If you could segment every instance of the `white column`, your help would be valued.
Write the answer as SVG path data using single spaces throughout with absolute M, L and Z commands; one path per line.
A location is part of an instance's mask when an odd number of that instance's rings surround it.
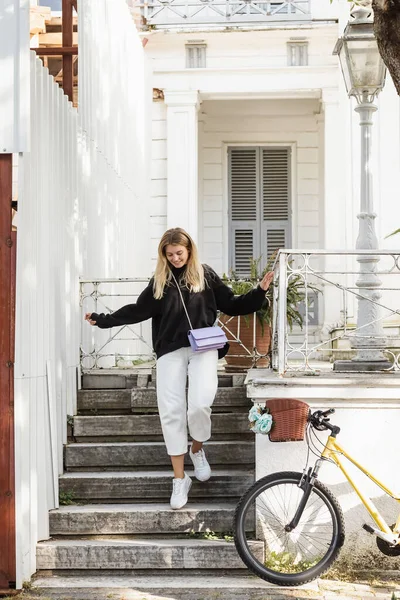
M 198 91 L 165 91 L 164 96 L 167 107 L 167 178 L 167 228 L 182 227 L 197 241 L 198 235 L 198 111 L 200 103 Z
M 339 93 L 337 89 L 323 90 L 324 132 L 324 206 L 325 218 L 324 229 L 325 247 L 329 249 L 346 249 L 346 238 L 345 215 L 341 212 L 345 207 L 345 189 L 346 171 L 345 158 L 347 141 L 345 127 L 339 105 Z
M 323 175 L 324 221 L 324 248 L 330 250 L 345 250 L 348 246 L 346 232 L 346 223 L 348 219 L 347 211 L 351 211 L 351 207 L 346 204 L 346 153 L 347 139 L 344 120 L 340 109 L 338 89 L 325 89 L 322 96 L 324 121 L 323 144 L 323 158 L 324 162 Z M 323 331 L 324 337 L 328 336 L 330 328 L 344 317 L 339 308 L 342 304 L 342 297 L 339 291 L 328 285 L 320 296 L 320 301 L 324 301 L 324 324 Z M 327 256 L 325 260 L 325 270 L 330 271 L 338 271 L 342 268 L 344 272 L 346 265 L 345 257 L 341 258 L 337 256 Z M 327 278 L 337 281 L 337 275 L 327 275 Z M 345 285 L 346 281 L 342 278 L 340 283 Z

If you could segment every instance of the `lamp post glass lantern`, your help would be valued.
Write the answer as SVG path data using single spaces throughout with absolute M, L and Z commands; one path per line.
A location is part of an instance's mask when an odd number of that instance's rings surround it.
M 370 96 L 374 97 L 384 88 L 386 69 L 379 52 L 373 30 L 373 23 L 360 16 L 356 16 L 353 22 L 349 22 L 344 32 L 343 37 L 339 39 L 335 48 L 334 53 L 338 55 L 348 95 L 361 99 L 366 93 Z M 357 11 L 364 11 L 365 9 L 358 8 L 353 13 Z
M 356 249 L 371 250 L 378 250 L 378 242 L 375 230 L 375 214 L 373 208 L 373 188 L 371 164 L 371 150 L 373 115 L 377 108 L 373 101 L 384 87 L 386 69 L 379 53 L 373 30 L 372 11 L 368 8 L 356 6 L 351 12 L 351 19 L 346 27 L 342 38 L 338 40 L 333 53 L 338 55 L 348 95 L 355 98 L 357 102 L 355 109 L 360 118 L 361 146 L 361 173 L 359 227 Z M 383 353 L 386 343 L 383 331 L 379 302 L 381 295 L 379 290 L 381 282 L 377 274 L 379 257 L 372 255 L 358 255 L 360 269 L 356 285 L 359 289 L 357 294 L 358 304 L 356 336 L 352 339 L 352 346 L 356 351 L 356 356 L 351 360 L 334 362 L 334 371 L 354 371 L 358 372 L 388 370 L 392 366 Z

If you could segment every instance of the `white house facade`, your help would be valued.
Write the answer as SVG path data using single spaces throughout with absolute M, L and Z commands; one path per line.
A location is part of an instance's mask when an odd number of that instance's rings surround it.
M 372 133 L 373 208 L 379 248 L 358 250 L 362 169 L 359 119 L 345 89 L 338 58 L 332 52 L 349 18 L 349 3 L 344 0 L 227 0 L 155 0 L 151 4 L 127 0 L 78 0 L 79 58 L 79 108 L 72 106 L 37 58 L 21 43 L 19 50 L 4 35 L 0 42 L 15 76 L 12 83 L 1 80 L 0 114 L 7 114 L 7 123 L 0 122 L 0 153 L 14 157 L 13 198 L 18 198 L 17 232 L 14 396 L 0 405 L 15 432 L 12 460 L 15 488 L 7 497 L 15 497 L 15 567 L 0 563 L 0 577 L 18 588 L 38 570 L 107 569 L 91 556 L 115 557 L 114 569 L 124 570 L 123 547 L 110 538 L 103 548 L 101 539 L 73 549 L 75 538 L 63 544 L 62 536 L 99 535 L 139 535 L 142 522 L 153 524 L 164 514 L 158 504 L 145 512 L 147 486 L 139 509 L 133 502 L 124 514 L 107 514 L 112 488 L 139 490 L 144 469 L 150 467 L 153 488 L 165 492 L 166 463 L 160 477 L 155 464 L 129 462 L 138 440 L 123 428 L 153 418 L 156 410 L 150 324 L 114 332 L 85 328 L 83 313 L 93 310 L 109 311 L 136 299 L 156 266 L 158 241 L 167 228 L 184 227 L 198 243 L 201 259 L 222 275 L 231 271 L 246 279 L 251 258 L 272 266 L 280 283 L 274 298 L 272 369 L 255 369 L 246 374 L 227 375 L 221 362 L 220 378 L 234 387 L 247 382 L 233 419 L 242 427 L 244 450 L 249 436 L 243 413 L 246 399 L 258 401 L 273 397 L 299 397 L 315 408 L 335 407 L 348 444 L 355 455 L 367 457 L 383 479 L 391 477 L 395 463 L 399 415 L 400 321 L 397 300 L 400 287 L 400 253 L 396 236 L 385 239 L 400 223 L 400 103 L 389 76 L 378 98 Z M 357 324 L 360 299 L 377 307 L 382 334 L 363 336 L 379 343 L 389 364 L 388 373 L 365 376 L 333 373 L 335 359 L 355 357 L 361 336 Z M 257 479 L 272 471 L 303 468 L 305 445 L 274 445 L 258 435 L 253 462 L 245 462 L 237 484 L 245 489 L 251 470 Z M 365 540 L 359 501 L 330 470 L 325 480 L 334 487 L 350 519 L 345 557 L 365 558 L 372 551 L 374 537 Z M 311 295 L 302 306 L 304 327 L 289 329 L 284 307 L 285 289 L 292 277 L 301 277 Z M 372 298 L 362 296 L 359 269 L 372 262 L 378 265 L 372 275 L 381 278 Z M 13 0 L 10 21 L 23 38 L 27 31 L 28 0 Z M 126 549 L 149 569 L 151 548 L 139 542 Z M 366 431 L 370 427 L 384 442 L 389 461 L 382 461 Z M 177 567 L 163 545 L 152 547 L 166 569 Z M 211 557 L 221 569 L 242 567 L 230 546 L 225 563 Z M 91 506 L 81 507 L 83 485 L 99 493 Z M 89 452 L 99 442 L 89 464 L 73 463 L 74 452 Z M 108 387 L 124 409 L 120 416 L 109 404 Z M 100 422 L 120 418 L 111 434 L 101 430 Z M 94 506 L 105 498 L 103 529 Z M 113 463 L 108 456 L 110 437 L 115 451 L 122 463 Z M 134 402 L 149 393 L 140 418 Z M 60 493 L 77 505 L 60 509 Z M 100 387 L 107 401 L 93 398 Z M 216 485 L 225 493 L 224 473 Z M 162 461 L 160 435 L 155 442 Z M 17 99 L 18 109 L 12 108 L 9 98 Z M 138 431 L 145 446 L 150 438 Z
M 260 259 L 262 266 L 278 248 L 353 250 L 356 246 L 360 205 L 360 150 L 359 119 L 354 110 L 355 102 L 347 97 L 338 59 L 332 52 L 349 17 L 348 2 L 298 2 L 271 3 L 272 17 L 259 14 L 267 5 L 250 4 L 228 19 L 199 2 L 175 10 L 173 4 L 160 3 L 149 16 L 142 35 L 145 39 L 145 52 L 152 70 L 153 104 L 151 187 L 151 263 L 155 264 L 158 240 L 167 227 L 180 226 L 186 228 L 198 241 L 203 261 L 210 264 L 221 274 L 234 270 L 239 276 L 248 274 L 249 258 Z M 374 210 L 378 214 L 375 222 L 380 249 L 396 249 L 396 238 L 384 239 L 393 229 L 391 215 L 397 212 L 397 200 L 393 191 L 398 185 L 397 163 L 399 156 L 399 102 L 389 77 L 379 98 L 373 133 Z M 326 294 L 319 301 L 313 323 L 325 331 L 341 320 L 334 294 Z M 352 297 L 347 315 L 356 318 Z M 338 261 L 344 272 L 346 268 L 343 258 Z
M 278 247 L 348 249 L 355 245 L 358 184 L 357 121 L 345 92 L 337 57 L 333 56 L 333 49 L 348 16 L 347 4 L 347 3 L 309 2 L 309 20 L 279 20 L 279 13 L 274 22 L 228 23 L 205 26 L 185 24 L 162 26 L 154 25 L 150 32 L 141 34 L 149 38 L 144 49 L 153 72 L 152 80 L 155 91 L 153 105 L 152 186 L 152 239 L 157 240 L 164 229 L 179 222 L 195 236 L 199 243 L 204 261 L 209 262 L 220 272 L 240 267 L 245 242 L 254 259 Z M 380 108 L 374 134 L 377 179 L 376 192 L 378 234 L 381 239 L 391 231 L 390 220 L 379 212 L 384 194 L 387 207 L 386 191 L 396 175 L 393 170 L 397 144 L 398 102 L 389 80 L 379 100 Z M 254 196 L 241 197 L 233 184 L 240 178 L 240 165 L 247 160 L 254 167 Z M 274 186 L 285 186 L 286 198 L 281 197 L 279 207 L 268 199 L 274 194 Z M 201 49 L 199 69 L 187 62 L 194 48 Z M 274 149 L 284 162 L 285 173 L 279 172 L 282 162 L 272 167 Z M 260 203 L 264 185 L 265 191 L 263 216 Z M 262 159 L 265 155 L 264 175 L 260 172 Z M 344 17 L 338 25 L 340 11 Z M 293 48 L 304 54 L 293 54 Z

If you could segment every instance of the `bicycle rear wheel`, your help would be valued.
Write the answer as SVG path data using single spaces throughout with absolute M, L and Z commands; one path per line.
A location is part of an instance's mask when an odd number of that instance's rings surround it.
M 280 472 L 267 476 L 254 484 L 241 499 L 236 509 L 234 521 L 234 537 L 237 550 L 241 558 L 248 568 L 261 578 L 278 585 L 289 586 L 301 585 L 322 575 L 337 558 L 344 541 L 344 521 L 341 509 L 332 493 L 320 481 L 315 482 L 298 526 L 288 533 L 285 529 L 294 516 L 304 492 L 299 486 L 303 475 L 295 472 Z

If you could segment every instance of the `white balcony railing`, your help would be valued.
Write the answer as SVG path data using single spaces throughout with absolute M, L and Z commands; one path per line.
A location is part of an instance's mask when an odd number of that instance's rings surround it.
M 400 371 L 400 257 L 399 252 L 358 250 L 351 251 L 297 250 L 280 250 L 275 263 L 275 280 L 273 306 L 272 365 L 281 375 L 292 372 L 311 374 L 326 370 L 332 370 L 335 359 L 350 360 L 356 356 L 358 347 L 375 352 L 378 346 L 383 356 L 389 362 L 386 371 Z M 287 293 L 289 282 L 294 279 L 301 281 L 307 295 L 311 289 L 318 298 L 318 314 L 315 322 L 309 318 L 310 304 L 305 305 L 305 316 L 303 328 L 291 332 L 288 326 L 287 313 Z M 372 265 L 367 280 L 359 272 L 360 263 Z M 361 326 L 358 317 L 360 300 L 364 311 Z
M 136 325 L 126 325 L 109 329 L 100 329 L 96 327 L 91 327 L 84 319 L 85 313 L 110 313 L 124 305 L 135 302 L 138 296 L 148 283 L 149 279 L 88 279 L 80 281 L 81 331 L 80 354 L 80 365 L 82 371 L 87 371 L 104 368 L 129 368 L 145 363 L 154 363 L 155 357 L 152 347 L 151 332 L 151 322 L 147 321 Z M 268 348 L 264 354 L 257 341 L 256 319 L 251 319 L 250 334 L 245 333 L 249 320 L 246 316 L 236 318 L 228 318 L 218 323 L 225 331 L 230 343 L 235 349 L 235 359 L 244 359 L 251 366 L 264 366 L 270 362 Z
M 174 26 L 209 25 L 233 25 L 254 23 L 290 21 L 304 21 L 311 20 L 310 5 L 310 0 L 280 0 L 274 1 L 264 0 L 139 0 L 134 4 L 141 12 L 145 26 L 157 26 L 161 27 Z

